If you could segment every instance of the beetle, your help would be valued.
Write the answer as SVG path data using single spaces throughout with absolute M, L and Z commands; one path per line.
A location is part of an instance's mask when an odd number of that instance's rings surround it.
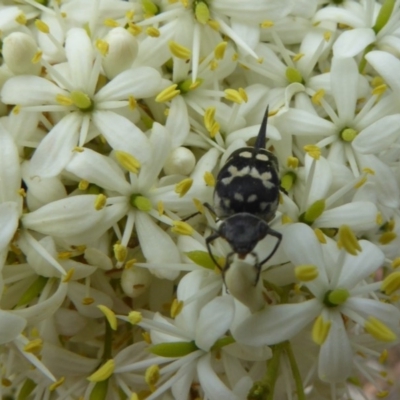
M 213 199 L 214 207 L 206 206 L 222 221 L 217 230 L 206 238 L 206 244 L 210 257 L 223 274 L 228 270 L 232 258 L 236 253 L 239 259 L 244 259 L 250 253 L 255 259 L 256 276 L 255 285 L 259 281 L 262 265 L 268 261 L 276 252 L 282 240 L 282 234 L 272 229 L 268 224 L 274 217 L 279 204 L 280 190 L 280 182 L 278 170 L 278 161 L 274 154 L 265 149 L 266 143 L 266 131 L 268 119 L 268 106 L 267 108 L 254 147 L 244 147 L 237 150 L 232 153 L 217 175 Z M 221 267 L 211 252 L 211 243 L 219 237 L 225 239 L 229 244 L 232 250 L 226 257 L 225 265 Z M 253 251 L 259 241 L 268 235 L 275 237 L 277 241 L 271 252 L 267 257 L 259 262 L 257 254 Z

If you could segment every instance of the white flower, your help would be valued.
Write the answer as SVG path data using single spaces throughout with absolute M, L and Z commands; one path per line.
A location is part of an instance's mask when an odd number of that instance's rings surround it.
M 69 30 L 65 47 L 68 63 L 59 65 L 59 68 L 52 68 L 46 64 L 49 73 L 58 85 L 45 78 L 30 76 L 23 76 L 8 80 L 2 89 L 2 101 L 8 104 L 17 104 L 32 112 L 62 111 L 67 114 L 55 125 L 41 142 L 35 152 L 31 162 L 31 174 L 46 177 L 58 175 L 72 157 L 72 151 L 76 145 L 81 146 L 101 132 L 112 148 L 131 151 L 140 161 L 145 161 L 139 148 L 143 148 L 147 144 L 143 134 L 132 122 L 111 110 L 116 108 L 127 107 L 129 97 L 134 101 L 140 98 L 149 97 L 157 93 L 162 79 L 156 70 L 146 67 L 125 70 L 96 93 L 96 87 L 101 69 L 101 53 L 95 54 L 90 39 L 84 30 L 76 28 Z M 92 122 L 98 131 L 94 132 L 88 131 Z M 21 98 L 19 94 L 21 90 L 27 95 Z
M 287 228 L 284 233 L 283 246 L 286 253 L 295 266 L 305 265 L 314 266 L 318 273 L 317 278 L 304 283 L 314 298 L 297 303 L 270 306 L 246 319 L 242 323 L 233 333 L 234 337 L 242 343 L 255 346 L 263 344 L 274 344 L 290 339 L 315 319 L 312 338 L 321 346 L 318 364 L 319 378 L 328 382 L 341 382 L 349 376 L 353 367 L 353 352 L 350 339 L 362 327 L 377 339 L 389 342 L 395 340 L 400 312 L 394 305 L 382 303 L 372 295 L 380 287 L 380 283 L 368 283 L 365 279 L 379 268 L 385 258 L 378 248 L 367 241 L 359 240 L 360 252 L 356 257 L 343 250 L 339 251 L 333 243 L 329 243 L 322 247 L 312 230 L 304 224 L 295 224 Z M 353 324 L 345 324 L 342 315 L 353 321 Z

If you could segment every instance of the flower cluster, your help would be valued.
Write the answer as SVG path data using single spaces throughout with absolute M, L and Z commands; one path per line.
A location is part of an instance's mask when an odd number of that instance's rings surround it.
M 363 398 L 363 385 L 369 381 L 379 399 L 389 395 L 394 378 L 388 373 L 388 349 L 397 343 L 400 332 L 400 98 L 400 1 L 396 0 L 3 0 L 0 6 L 1 58 L 0 91 L 0 397 L 6 399 L 141 399 L 280 400 L 288 399 L 343 400 Z M 269 225 L 283 238 L 278 250 L 263 266 L 258 280 L 255 259 L 265 260 L 276 245 L 276 237 L 265 236 L 247 257 L 236 256 L 223 236 L 207 242 L 221 224 L 213 212 L 213 194 L 218 172 L 234 150 L 253 145 L 268 105 L 267 149 L 278 158 L 281 187 L 278 210 Z

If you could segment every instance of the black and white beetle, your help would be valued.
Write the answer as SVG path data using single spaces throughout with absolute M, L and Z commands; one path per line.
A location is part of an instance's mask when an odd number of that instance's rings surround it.
M 230 265 L 231 258 L 237 253 L 239 259 L 243 259 L 250 253 L 256 260 L 255 266 L 257 271 L 255 285 L 258 282 L 263 264 L 267 262 L 276 252 L 282 239 L 282 234 L 269 227 L 268 223 L 274 218 L 279 202 L 280 179 L 278 173 L 278 162 L 276 156 L 265 149 L 266 143 L 266 132 L 268 116 L 268 109 L 267 107 L 254 147 L 244 147 L 233 152 L 218 174 L 213 198 L 214 204 L 213 211 L 222 222 L 217 231 L 211 234 L 206 240 L 206 245 L 211 258 L 224 275 Z M 230 245 L 233 251 L 227 255 L 224 267 L 220 266 L 211 252 L 210 243 L 219 237 L 223 237 Z M 259 262 L 257 254 L 253 251 L 258 242 L 268 235 L 276 237 L 277 241 L 271 253 L 264 259 Z

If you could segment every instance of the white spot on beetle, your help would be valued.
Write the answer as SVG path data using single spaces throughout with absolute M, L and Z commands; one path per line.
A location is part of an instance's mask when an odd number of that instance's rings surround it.
M 234 199 L 238 201 L 243 202 L 244 200 L 244 199 L 243 195 L 239 193 L 235 193 L 234 195 Z
M 258 197 L 256 194 L 254 194 L 250 195 L 247 199 L 247 202 L 250 202 L 248 203 L 256 201 Z
M 256 159 L 262 161 L 268 161 L 269 159 L 268 155 L 261 153 L 260 153 L 256 155 Z
M 252 157 L 252 153 L 248 151 L 243 151 L 245 152 L 242 152 L 238 155 L 241 157 L 246 158 L 250 158 Z

